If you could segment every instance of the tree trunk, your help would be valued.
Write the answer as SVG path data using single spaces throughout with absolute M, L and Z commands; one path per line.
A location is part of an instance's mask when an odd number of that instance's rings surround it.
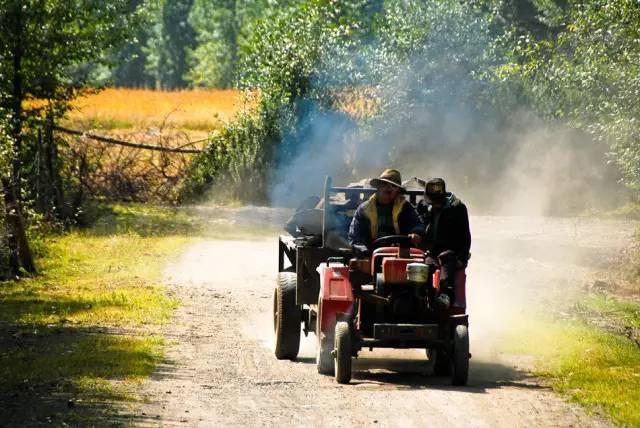
M 17 1 L 15 6 L 14 29 L 13 27 L 14 42 L 12 52 L 13 56 L 12 107 L 12 133 L 14 148 L 12 167 L 12 178 L 13 184 L 12 188 L 15 193 L 17 200 L 21 201 L 21 153 L 22 131 L 22 108 L 23 98 L 22 63 L 23 52 L 22 39 L 23 30 L 22 1 Z
M 4 178 L 2 180 L 5 209 L 5 219 L 7 242 L 9 250 L 9 265 L 12 277 L 19 276 L 21 272 L 17 238 L 16 227 L 14 220 L 14 214 L 11 209 L 15 205 L 12 201 L 10 196 L 12 190 L 8 179 Z
M 36 273 L 36 266 L 31 252 L 28 243 L 24 221 L 20 208 L 19 202 L 16 197 L 14 188 L 8 178 L 2 178 L 2 183 L 4 198 L 9 249 L 10 249 L 10 267 L 13 275 L 18 276 L 22 273 L 22 269 L 29 273 Z
M 28 243 L 23 216 L 20 206 L 21 194 L 21 150 L 23 119 L 22 115 L 23 91 L 22 66 L 23 50 L 23 30 L 22 1 L 17 0 L 14 6 L 13 33 L 14 42 L 11 50 L 12 58 L 12 98 L 11 102 L 12 118 L 13 159 L 11 165 L 11 178 L 3 177 L 2 182 L 4 197 L 8 238 L 8 243 L 10 251 L 10 267 L 14 275 L 21 275 L 21 268 L 30 273 L 36 273 L 36 267 Z

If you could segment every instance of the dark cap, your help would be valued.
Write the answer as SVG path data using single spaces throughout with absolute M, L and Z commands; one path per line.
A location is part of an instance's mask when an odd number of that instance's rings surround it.
M 447 194 L 445 181 L 441 178 L 434 178 L 429 180 L 426 184 L 425 189 L 425 196 L 429 199 L 440 199 L 445 198 Z

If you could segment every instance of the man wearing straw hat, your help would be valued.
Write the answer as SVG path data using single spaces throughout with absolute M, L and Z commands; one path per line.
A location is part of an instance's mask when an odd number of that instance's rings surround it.
M 402 194 L 406 190 L 402 185 L 400 172 L 394 169 L 387 169 L 378 177 L 370 181 L 371 186 L 377 189 L 376 193 L 358 207 L 352 220 L 349 231 L 349 242 L 353 247 L 363 246 L 370 248 L 372 242 L 381 237 L 392 235 L 408 235 L 416 246 L 420 245 L 425 228 L 414 208 Z

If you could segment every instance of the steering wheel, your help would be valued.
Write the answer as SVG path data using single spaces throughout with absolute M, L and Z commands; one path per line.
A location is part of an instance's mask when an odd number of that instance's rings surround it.
M 410 237 L 405 235 L 390 235 L 383 237 L 379 238 L 372 242 L 371 246 L 374 250 L 380 247 L 396 246 L 400 248 L 411 248 L 412 244 L 412 241 Z

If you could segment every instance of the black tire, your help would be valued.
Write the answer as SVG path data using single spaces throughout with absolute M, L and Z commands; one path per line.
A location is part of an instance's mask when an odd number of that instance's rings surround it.
M 433 361 L 435 358 L 435 349 L 431 348 L 426 348 L 425 351 L 426 356 L 428 361 Z
M 318 312 L 316 318 L 316 333 L 318 340 L 316 358 L 317 372 L 323 375 L 333 376 L 335 368 L 335 360 L 332 354 L 334 343 L 332 331 L 329 335 L 324 335 L 321 331 L 320 325 L 321 321 L 320 317 L 321 309 L 321 303 L 319 300 L 318 307 Z
M 435 350 L 435 354 L 434 358 L 435 358 L 433 369 L 435 376 L 451 376 L 451 360 L 445 351 L 441 349 Z
M 455 328 L 453 341 L 454 341 L 453 347 L 452 364 L 452 384 L 458 386 L 465 386 L 468 380 L 469 362 L 469 344 L 468 327 L 465 325 L 459 325 Z
M 318 339 L 318 347 L 316 356 L 316 360 L 317 370 L 319 374 L 330 376 L 334 376 L 335 366 L 335 360 L 332 354 L 333 348 L 333 337 L 326 336 Z
M 347 384 L 350 382 L 352 373 L 352 354 L 351 333 L 349 323 L 341 321 L 336 324 L 335 331 L 335 360 L 336 358 L 335 377 L 336 381 L 341 384 Z
M 274 292 L 273 307 L 273 315 L 275 338 L 275 355 L 277 359 L 285 359 L 296 360 L 299 351 L 301 324 L 301 312 L 295 301 L 296 293 L 296 273 L 286 272 L 279 272 L 277 279 L 277 284 Z

